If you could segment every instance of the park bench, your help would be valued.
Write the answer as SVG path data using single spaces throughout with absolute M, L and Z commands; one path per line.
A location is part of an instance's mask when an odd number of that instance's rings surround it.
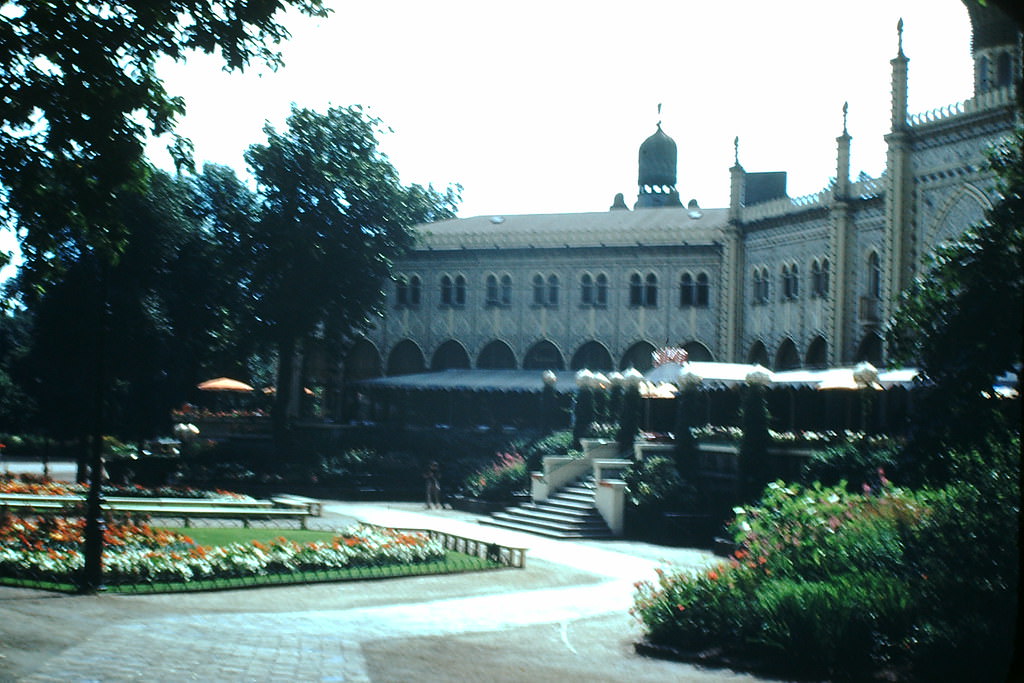
M 308 510 L 310 515 L 317 517 L 322 516 L 322 501 L 312 498 L 290 494 L 275 494 L 269 499 L 273 504 L 278 507 L 297 509 L 304 509 Z

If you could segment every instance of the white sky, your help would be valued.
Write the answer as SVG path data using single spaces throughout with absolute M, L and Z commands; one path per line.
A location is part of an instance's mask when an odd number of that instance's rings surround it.
M 528 0 L 498 4 L 476 0 L 340 2 L 328 0 L 335 11 L 328 20 L 289 17 L 293 39 L 282 47 L 286 66 L 274 74 L 261 67 L 241 75 L 223 74 L 214 58 L 194 57 L 185 64 L 166 64 L 160 69 L 170 92 L 184 96 L 189 109 L 178 130 L 194 140 L 197 158 L 245 169 L 242 154 L 249 144 L 263 141 L 264 120 L 281 127 L 291 102 L 320 111 L 331 105 L 362 104 L 394 131 L 380 143 L 407 182 L 464 185 L 460 215 L 603 211 L 620 191 L 630 206 L 636 197 L 637 147 L 656 129 L 658 103 L 663 103 L 662 126 L 679 146 L 679 190 L 684 202 L 695 197 L 703 207 L 727 206 L 734 136 L 740 136 L 740 161 L 748 171 L 788 171 L 791 197 L 816 192 L 835 174 L 835 137 L 842 132 L 842 102 L 849 101 L 849 132 L 853 136 L 852 171 L 878 175 L 884 167 L 884 135 L 889 128 L 891 67 L 897 48 L 897 20 L 904 18 L 904 51 L 910 59 L 910 107 L 912 114 L 969 98 L 973 92 L 969 23 L 964 5 L 956 0 L 862 0 L 854 4 L 823 0 L 644 0 L 622 1 Z M 160 144 L 151 147 L 154 160 L 167 166 Z
M 250 145 L 262 141 L 265 120 L 282 127 L 291 102 L 321 111 L 332 105 L 362 104 L 394 131 L 380 141 L 406 183 L 464 186 L 460 215 L 604 211 L 620 191 L 631 207 L 636 195 L 638 145 L 656 129 L 658 103 L 663 103 L 663 128 L 679 145 L 679 191 L 684 202 L 695 197 L 704 208 L 727 206 L 734 136 L 740 136 L 740 161 L 748 171 L 788 171 L 791 197 L 818 192 L 835 172 L 835 137 L 842 132 L 842 103 L 849 100 L 849 130 L 853 138 L 851 174 L 882 172 L 890 113 L 891 58 L 897 53 L 897 19 L 904 18 L 904 51 L 910 59 L 910 107 L 912 114 L 966 99 L 973 94 L 969 20 L 959 0 L 861 0 L 853 4 L 826 0 L 589 0 L 524 0 L 504 4 L 465 0 L 375 0 L 368 2 L 327 1 L 336 11 L 325 21 L 293 15 L 285 20 L 294 37 L 282 46 L 286 66 L 275 73 L 261 67 L 226 75 L 216 58 L 198 55 L 179 65 L 168 61 L 159 68 L 170 93 L 183 96 L 189 109 L 177 130 L 194 141 L 197 160 L 231 165 L 246 174 L 242 153 Z M 149 145 L 150 158 L 161 167 L 172 168 L 162 140 Z M 10 233 L 0 235 L 0 248 L 11 249 Z

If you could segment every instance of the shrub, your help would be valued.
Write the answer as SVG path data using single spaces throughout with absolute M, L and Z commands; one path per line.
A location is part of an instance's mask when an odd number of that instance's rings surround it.
M 652 456 L 630 466 L 626 471 L 624 477 L 627 484 L 627 493 L 630 503 L 639 508 L 654 511 L 672 510 L 676 511 L 691 510 L 696 502 L 696 491 L 692 485 L 682 479 L 672 459 L 662 456 Z
M 920 613 L 920 579 L 905 555 L 906 543 L 932 512 L 926 497 L 887 485 L 868 495 L 848 492 L 844 483 L 834 487 L 788 485 L 776 481 L 767 486 L 759 505 L 739 509 L 731 528 L 741 549 L 725 564 L 699 575 L 663 574 L 658 586 L 638 585 L 635 613 L 643 621 L 652 640 L 689 650 L 715 646 L 723 656 L 803 675 L 826 676 L 852 675 L 895 662 L 909 642 L 915 616 Z
M 464 489 L 470 496 L 485 500 L 511 500 L 516 494 L 528 489 L 529 485 L 529 475 L 524 458 L 517 453 L 498 453 L 493 464 L 469 476 L 464 483 Z
M 855 490 L 859 490 L 864 483 L 877 484 L 879 470 L 890 473 L 897 472 L 897 449 L 893 445 L 874 447 L 862 439 L 816 452 L 806 463 L 801 474 L 802 481 L 809 482 L 818 481 L 830 486 L 846 481 Z

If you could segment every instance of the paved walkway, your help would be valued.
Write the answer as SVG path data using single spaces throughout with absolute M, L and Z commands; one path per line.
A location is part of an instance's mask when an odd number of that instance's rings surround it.
M 613 541 L 557 541 L 480 525 L 475 515 L 452 510 L 427 510 L 409 503 L 355 503 L 327 501 L 324 520 L 343 524 L 354 519 L 394 527 L 430 528 L 487 541 L 528 548 L 526 568 L 456 575 L 193 594 L 66 596 L 0 587 L 0 680 L 34 682 L 71 681 L 444 681 L 448 680 L 529 681 L 747 681 L 755 678 L 636 656 L 631 647 L 641 633 L 629 613 L 634 581 L 653 577 L 662 559 L 695 569 L 715 560 L 706 552 Z

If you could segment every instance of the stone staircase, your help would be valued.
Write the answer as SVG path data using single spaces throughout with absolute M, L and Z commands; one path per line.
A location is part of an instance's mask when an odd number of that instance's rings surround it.
M 595 486 L 592 474 L 560 489 L 546 501 L 527 503 L 501 511 L 481 520 L 483 524 L 555 538 L 567 539 L 574 538 L 612 538 L 612 533 L 595 506 Z

